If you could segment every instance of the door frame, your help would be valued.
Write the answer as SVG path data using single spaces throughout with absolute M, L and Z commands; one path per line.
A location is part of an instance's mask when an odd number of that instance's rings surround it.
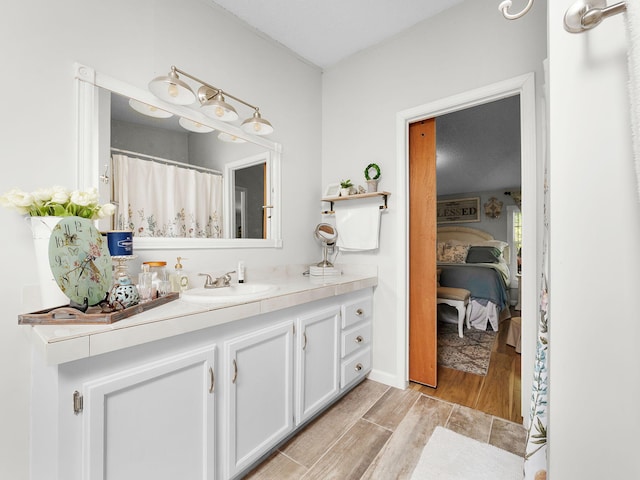
M 402 111 L 396 114 L 397 154 L 396 189 L 398 193 L 396 202 L 398 211 L 397 250 L 397 284 L 401 293 L 397 305 L 397 334 L 397 364 L 400 368 L 398 383 L 408 386 L 409 340 L 409 230 L 408 131 L 410 123 L 468 108 L 515 95 L 520 95 L 521 149 L 522 204 L 523 218 L 523 238 L 522 259 L 523 265 L 522 290 L 523 298 L 521 315 L 527 321 L 523 321 L 521 362 L 522 412 L 528 412 L 534 356 L 535 352 L 537 297 L 539 276 L 537 230 L 538 221 L 536 109 L 535 86 L 535 76 L 533 72 Z M 525 426 L 528 426 L 528 415 L 523 415 Z

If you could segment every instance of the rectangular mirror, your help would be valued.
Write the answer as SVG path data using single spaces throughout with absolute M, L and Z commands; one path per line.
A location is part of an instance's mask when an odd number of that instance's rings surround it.
M 80 188 L 98 186 L 102 200 L 117 203 L 118 211 L 112 222 L 100 224 L 101 229 L 132 229 L 135 249 L 281 247 L 280 226 L 280 144 L 245 133 L 237 126 L 206 117 L 194 108 L 172 105 L 156 98 L 151 94 L 99 73 L 83 65 L 77 65 L 76 72 L 78 96 L 78 167 Z

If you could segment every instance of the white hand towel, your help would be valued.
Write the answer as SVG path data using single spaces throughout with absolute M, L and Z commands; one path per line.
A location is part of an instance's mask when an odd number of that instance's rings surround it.
M 357 202 L 341 202 L 348 205 L 334 205 L 337 233 L 338 231 L 337 246 L 344 251 L 357 251 L 374 250 L 378 248 L 379 240 L 381 210 L 378 204 L 357 204 Z
M 640 196 L 640 1 L 626 1 L 626 19 L 629 39 L 630 43 L 628 51 L 629 89 L 631 112 L 632 142 L 639 193 Z

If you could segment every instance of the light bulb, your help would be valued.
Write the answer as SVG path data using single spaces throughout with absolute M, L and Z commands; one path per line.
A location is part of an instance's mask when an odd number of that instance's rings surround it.
M 253 128 L 255 132 L 260 132 L 262 129 L 262 125 L 258 122 L 254 122 L 254 124 Z
M 157 107 L 153 106 L 149 106 L 149 110 L 152 112 L 156 112 L 158 110 Z
M 177 85 L 173 83 L 170 83 L 168 87 L 168 93 L 171 97 L 175 98 L 178 97 L 179 93 L 179 91 Z
M 218 117 L 223 117 L 225 113 L 223 108 L 219 106 L 215 108 L 215 115 Z

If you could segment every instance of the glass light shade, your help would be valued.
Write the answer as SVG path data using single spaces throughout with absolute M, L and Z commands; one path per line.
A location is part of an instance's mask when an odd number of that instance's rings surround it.
M 178 120 L 180 125 L 187 130 L 197 133 L 209 133 L 214 131 L 214 129 L 210 127 L 206 126 L 202 124 L 183 117 Z
M 234 143 L 244 143 L 247 142 L 243 139 L 231 134 L 224 132 L 220 132 L 218 136 L 218 139 L 225 142 Z
M 259 112 L 256 110 L 251 118 L 249 118 L 242 122 L 241 128 L 246 132 L 251 133 L 257 135 L 267 135 L 272 133 L 274 129 L 271 124 L 267 120 L 262 118 Z
M 134 99 L 129 99 L 129 103 L 130 107 L 139 113 L 152 117 L 157 118 L 169 118 L 173 116 L 173 114 L 154 106 L 145 103 Z
M 149 90 L 159 98 L 170 103 L 181 105 L 187 105 L 191 104 L 196 100 L 196 96 L 188 84 L 178 78 L 178 74 L 173 70 L 166 76 L 160 76 L 156 78 L 149 83 Z
M 233 121 L 237 119 L 238 115 L 234 107 L 226 102 L 222 94 L 218 93 L 212 99 L 202 102 L 201 110 L 209 117 L 218 119 L 224 121 Z

